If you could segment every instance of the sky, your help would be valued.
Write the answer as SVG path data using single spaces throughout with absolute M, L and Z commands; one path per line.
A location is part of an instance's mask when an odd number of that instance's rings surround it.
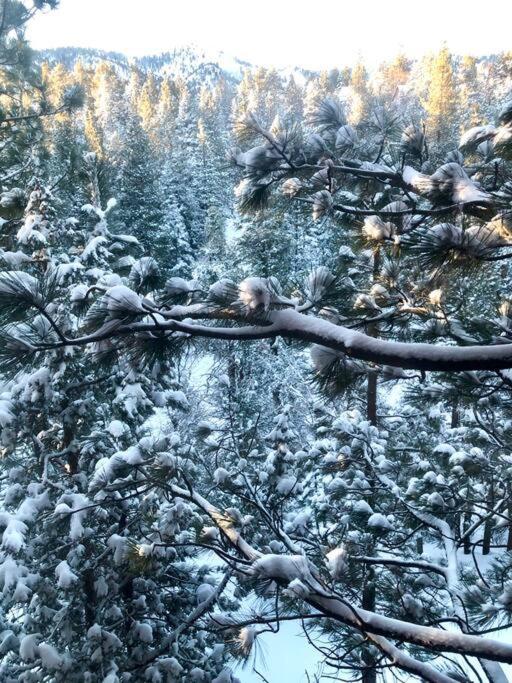
M 280 68 L 295 66 L 312 69 L 326 69 L 351 64 L 361 58 L 372 66 L 403 51 L 414 58 L 440 48 L 444 41 L 454 53 L 480 55 L 512 49 L 512 0 L 361 0 L 324 0 L 320 2 L 305 0 L 62 0 L 59 8 L 40 15 L 31 22 L 28 33 L 32 46 L 39 49 L 68 46 L 87 47 L 116 51 L 132 56 L 161 53 L 185 45 L 195 45 L 209 52 L 221 51 L 252 63 Z

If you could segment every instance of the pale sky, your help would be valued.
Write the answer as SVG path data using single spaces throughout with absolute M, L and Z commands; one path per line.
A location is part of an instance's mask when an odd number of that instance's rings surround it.
M 321 0 L 169 0 L 61 0 L 60 7 L 33 20 L 27 33 L 35 49 L 67 46 L 92 47 L 121 52 L 131 56 L 158 53 L 191 43 L 210 51 L 219 51 L 258 64 L 280 67 L 295 66 L 316 69 L 328 68 L 353 63 L 359 56 L 372 64 L 394 56 L 401 50 L 414 57 L 436 50 L 445 41 L 454 53 L 478 55 L 512 49 L 512 0 Z

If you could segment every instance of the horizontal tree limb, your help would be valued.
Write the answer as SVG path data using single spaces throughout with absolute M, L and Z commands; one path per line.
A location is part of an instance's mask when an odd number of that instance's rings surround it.
M 90 335 L 49 344 L 34 345 L 35 349 L 46 350 L 68 346 L 84 346 L 95 342 L 143 333 L 181 332 L 193 336 L 224 340 L 247 341 L 279 337 L 319 344 L 343 353 L 355 359 L 407 369 L 452 372 L 507 369 L 512 367 L 512 344 L 459 346 L 451 346 L 420 343 L 386 341 L 330 322 L 315 316 L 306 315 L 290 309 L 269 311 L 264 318 L 255 318 L 255 324 L 238 327 L 217 327 L 176 320 L 146 323 L 137 322 L 117 325 L 109 323 Z M 209 313 L 208 318 L 214 318 L 215 314 Z M 224 312 L 219 318 L 227 319 Z M 178 317 L 183 317 L 183 310 Z
M 334 593 L 330 593 L 318 580 L 311 575 L 312 584 L 304 600 L 311 606 L 320 611 L 327 617 L 335 619 L 362 632 L 413 644 L 434 652 L 449 652 L 512 664 L 512 645 L 489 639 L 462 633 L 455 633 L 428 626 L 415 624 L 387 617 L 352 605 Z M 177 496 L 182 497 L 193 502 L 215 522 L 221 532 L 239 551 L 245 558 L 253 561 L 261 557 L 261 553 L 244 540 L 240 533 L 218 508 L 194 491 L 171 484 L 169 488 Z M 426 680 L 444 682 L 451 679 L 432 677 Z M 437 673 L 435 669 L 429 667 L 433 677 Z M 281 578 L 276 576 L 276 582 L 280 582 Z M 401 651 L 396 648 L 395 656 Z M 411 658 L 410 664 L 416 662 Z M 400 660 L 396 659 L 397 667 Z M 401 661 L 405 668 L 406 662 Z

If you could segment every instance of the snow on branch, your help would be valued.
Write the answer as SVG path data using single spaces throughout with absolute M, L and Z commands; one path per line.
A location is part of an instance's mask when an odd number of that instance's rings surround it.
M 452 632 L 390 618 L 355 606 L 331 591 L 320 582 L 318 573 L 305 557 L 289 556 L 263 555 L 244 540 L 240 533 L 228 522 L 222 512 L 197 493 L 174 485 L 170 485 L 173 494 L 193 502 L 216 522 L 223 536 L 238 549 L 243 558 L 252 562 L 252 574 L 285 585 L 299 579 L 302 587 L 301 596 L 303 600 L 326 616 L 372 636 L 373 642 L 402 669 L 418 674 L 435 683 L 447 683 L 451 678 L 403 653 L 385 639 L 390 638 L 419 646 L 434 652 L 447 652 L 483 658 L 493 661 L 512 663 L 512 646 L 495 640 L 459 633 Z
M 240 327 L 217 327 L 198 324 L 190 321 L 169 320 L 157 323 L 137 322 L 116 327 L 106 326 L 87 336 L 41 345 L 40 350 L 70 346 L 81 346 L 117 337 L 133 336 L 142 332 L 179 332 L 193 336 L 216 339 L 245 341 L 281 337 L 318 344 L 340 351 L 352 358 L 405 369 L 452 372 L 505 369 L 512 367 L 512 345 L 508 344 L 457 347 L 423 343 L 395 342 L 375 338 L 317 317 L 303 314 L 295 310 L 286 309 L 269 311 L 262 323 Z M 224 312 L 219 318 L 227 319 Z

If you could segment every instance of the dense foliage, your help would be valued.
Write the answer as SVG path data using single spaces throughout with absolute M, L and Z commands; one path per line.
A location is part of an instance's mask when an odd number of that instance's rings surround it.
M 432 681 L 506 681 L 512 646 L 493 638 L 493 632 L 508 628 L 512 618 L 511 340 L 512 326 L 509 262 L 512 250 L 512 76 L 510 55 L 456 59 L 445 48 L 429 61 L 414 64 L 402 56 L 369 75 L 363 65 L 330 73 L 284 75 L 272 70 L 246 68 L 240 76 L 184 52 L 127 64 L 121 55 L 71 50 L 32 56 L 23 36 L 25 22 L 40 7 L 9 0 L 0 3 L 0 120 L 2 175 L 0 202 L 0 496 L 1 681 L 52 682 L 178 681 L 235 683 L 239 660 L 260 669 L 258 647 L 262 634 L 295 620 L 321 657 L 316 679 L 376 681 L 379 676 Z

